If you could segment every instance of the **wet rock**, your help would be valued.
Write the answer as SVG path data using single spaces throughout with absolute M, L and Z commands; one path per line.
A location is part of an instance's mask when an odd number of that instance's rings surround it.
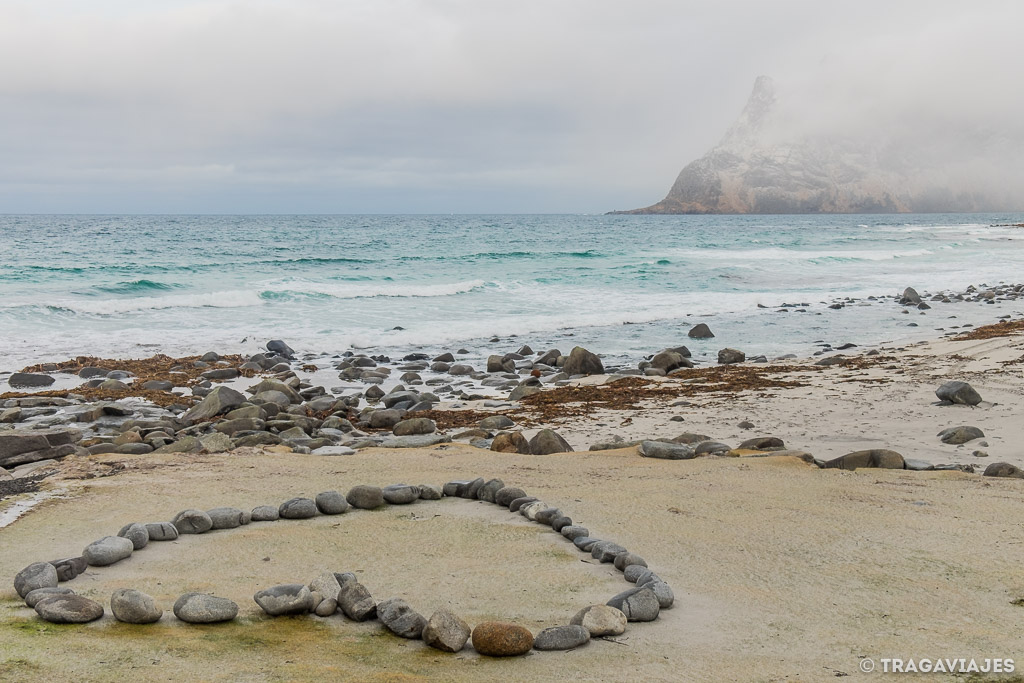
M 534 455 L 543 455 L 573 451 L 572 446 L 554 430 L 548 429 L 541 429 L 529 442 L 530 453 Z
M 238 615 L 238 605 L 229 599 L 202 593 L 186 593 L 178 598 L 173 607 L 173 612 L 178 619 L 185 622 L 202 624 L 211 623 L 216 623 L 233 620 Z
M 534 640 L 532 633 L 524 627 L 509 623 L 499 622 L 483 622 L 475 627 L 472 632 L 472 643 L 475 650 L 482 655 L 501 657 L 508 656 L 517 656 L 525 654 L 532 649 Z
M 983 476 L 1013 478 L 1024 479 L 1024 471 L 1012 464 L 1000 462 L 1001 463 L 993 463 L 987 466 L 983 473 Z
M 834 468 L 851 470 L 867 468 L 904 469 L 904 459 L 900 454 L 890 450 L 882 449 L 873 449 L 853 452 L 839 457 L 824 463 L 824 468 Z
M 544 629 L 535 637 L 533 648 L 542 651 L 562 651 L 579 647 L 589 642 L 591 634 L 583 625 L 565 625 Z
M 198 404 L 185 413 L 182 417 L 183 420 L 195 422 L 208 419 L 227 412 L 237 407 L 245 402 L 245 396 L 227 386 L 222 385 L 215 388 Z
M 638 449 L 638 453 L 643 457 L 659 459 L 674 460 L 693 459 L 696 455 L 694 449 L 686 444 L 655 441 L 642 441 Z
M 427 620 L 413 609 L 406 601 L 400 598 L 392 598 L 377 604 L 377 617 L 383 623 L 385 627 L 397 636 L 409 639 L 419 639 L 427 625 Z
M 364 585 L 355 581 L 343 582 L 337 598 L 339 606 L 347 617 L 356 621 L 363 621 L 373 618 L 376 613 L 376 604 L 369 592 Z
M 315 517 L 318 511 L 316 502 L 312 499 L 300 497 L 296 497 L 281 504 L 278 511 L 281 518 L 286 519 L 307 519 Z
M 941 385 L 935 392 L 937 398 L 941 401 L 947 401 L 956 404 L 960 404 L 972 406 L 979 404 L 982 400 L 981 396 L 971 385 L 966 382 L 958 381 L 950 381 Z
M 56 380 L 52 377 L 45 374 L 35 373 L 17 372 L 10 375 L 8 379 L 8 384 L 13 388 L 34 388 L 48 386 L 52 385 Z
M 282 340 L 272 340 L 267 343 L 266 347 L 270 352 L 284 357 L 291 360 L 296 352 Z
M 104 613 L 104 608 L 99 603 L 75 594 L 64 594 L 45 598 L 36 603 L 35 610 L 42 619 L 48 622 L 62 624 L 71 624 L 86 623 L 100 619 Z
M 494 415 L 482 419 L 478 422 L 478 426 L 482 429 L 487 430 L 503 430 L 511 428 L 515 425 L 514 421 L 504 415 Z
M 726 348 L 718 351 L 718 362 L 721 364 L 736 364 L 744 362 L 746 359 L 745 353 L 736 349 L 730 348 Z
M 88 545 L 83 552 L 83 557 L 90 566 L 108 566 L 131 556 L 134 546 L 130 539 L 117 536 L 106 536 Z
M 47 562 L 37 562 L 29 565 L 23 569 L 15 576 L 14 587 L 20 598 L 25 598 L 29 592 L 42 588 L 54 588 L 58 586 L 58 578 L 57 569 L 51 564 Z
M 626 615 L 627 621 L 642 622 L 652 621 L 657 618 L 660 611 L 660 605 L 654 590 L 647 586 L 640 586 L 621 592 L 608 601 L 607 605 L 620 610 Z
M 308 587 L 302 584 L 282 584 L 256 592 L 253 599 L 268 616 L 279 616 L 310 613 L 314 607 L 313 595 Z
M 959 426 L 945 429 L 938 433 L 938 436 L 943 443 L 954 445 L 964 444 L 975 439 L 982 438 L 985 436 L 982 430 L 973 426 Z
M 589 375 L 604 374 L 604 368 L 600 358 L 582 347 L 576 346 L 570 353 L 563 366 L 563 371 L 570 376 L 575 375 Z
M 654 356 L 650 362 L 650 366 L 667 374 L 672 372 L 677 369 L 693 367 L 693 364 L 680 353 L 673 350 L 663 350 Z
M 738 449 L 742 450 L 746 449 L 753 450 L 758 450 L 779 449 L 786 448 L 782 439 L 775 437 L 765 436 L 748 439 L 739 444 Z
M 439 609 L 432 614 L 422 632 L 422 638 L 428 646 L 446 652 L 455 653 L 463 649 L 471 634 L 471 629 L 467 623 L 448 609 Z
M 586 629 L 592 637 L 601 637 L 619 635 L 625 632 L 627 624 L 627 617 L 621 610 L 605 605 L 592 605 L 581 610 L 569 620 L 572 625 L 579 625 Z
M 531 452 L 529 442 L 521 432 L 503 432 L 496 435 L 491 444 L 490 450 L 497 452 L 528 454 Z
M 412 503 L 419 499 L 420 492 L 419 487 L 405 484 L 397 484 L 387 486 L 382 489 L 382 494 L 384 501 L 390 504 L 394 504 L 399 505 Z
M 689 330 L 688 337 L 696 339 L 701 339 L 712 338 L 715 336 L 711 331 L 708 325 L 704 323 L 700 323 Z
M 150 540 L 148 530 L 144 524 L 134 523 L 125 526 L 118 532 L 117 536 L 129 539 L 132 542 L 134 550 L 139 550 L 145 548 Z
M 119 621 L 132 624 L 148 624 L 158 622 L 163 617 L 163 610 L 158 607 L 152 597 L 140 591 L 131 589 L 118 589 L 111 595 L 110 606 L 113 616 Z
M 351 488 L 346 497 L 350 505 L 355 508 L 371 510 L 383 506 L 385 502 L 382 489 L 378 487 L 365 485 L 359 485 Z
M 326 515 L 331 515 L 342 514 L 348 510 L 349 504 L 346 498 L 340 492 L 331 490 L 317 494 L 315 501 L 315 505 L 319 512 Z

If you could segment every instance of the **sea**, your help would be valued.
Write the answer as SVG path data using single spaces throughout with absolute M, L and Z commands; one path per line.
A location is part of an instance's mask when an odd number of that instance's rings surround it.
M 869 346 L 934 338 L 967 325 L 991 323 L 1000 315 L 1021 316 L 1024 300 L 992 304 L 931 302 L 931 310 L 906 309 L 893 300 L 908 286 L 929 294 L 1024 281 L 1023 214 L 720 216 L 491 215 L 0 215 L 0 371 L 85 355 L 115 358 L 261 351 L 269 339 L 283 339 L 301 355 L 325 356 L 349 351 L 395 357 L 414 352 L 466 351 L 462 359 L 471 363 L 527 345 L 536 351 L 581 345 L 605 357 L 606 365 L 632 365 L 662 348 L 687 345 L 698 361 L 714 362 L 719 349 L 732 346 L 751 356 L 811 355 L 827 344 Z M 693 340 L 686 333 L 701 321 L 712 328 L 714 339 Z M 850 299 L 842 309 L 828 306 Z

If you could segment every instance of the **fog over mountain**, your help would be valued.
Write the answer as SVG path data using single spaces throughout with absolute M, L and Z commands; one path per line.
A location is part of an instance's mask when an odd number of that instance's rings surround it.
M 682 0 L 579 0 L 484 3 L 473 0 L 376 0 L 366 3 L 319 0 L 0 0 L 0 212 L 595 212 L 648 205 L 662 196 L 681 167 L 715 147 L 743 107 L 758 74 L 775 79 L 775 110 L 756 132 L 756 148 L 775 154 L 801 140 L 823 145 L 858 169 L 882 168 L 915 180 L 911 192 L 880 178 L 898 209 L 904 196 L 937 186 L 957 197 L 1002 196 L 1015 207 L 1021 184 L 1024 90 L 1020 86 L 1019 26 L 1024 25 L 1024 3 L 997 1 L 864 0 L 855 4 L 803 0 L 702 2 Z M 737 150 L 739 129 L 723 149 Z

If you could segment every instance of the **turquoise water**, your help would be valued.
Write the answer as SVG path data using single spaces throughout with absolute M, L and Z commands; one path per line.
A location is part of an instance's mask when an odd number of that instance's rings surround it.
M 334 353 L 361 348 L 394 355 L 422 347 L 439 352 L 465 346 L 476 357 L 529 342 L 535 349 L 580 344 L 626 363 L 666 346 L 687 343 L 701 357 L 729 345 L 753 354 L 811 353 L 816 341 L 870 343 L 938 335 L 932 330 L 1015 312 L 1020 305 L 939 304 L 925 316 L 905 315 L 890 301 L 832 311 L 826 305 L 840 297 L 891 296 L 912 285 L 920 291 L 961 290 L 972 284 L 1024 281 L 1024 229 L 993 225 L 1024 222 L 1024 215 L 787 216 L 0 216 L 0 335 L 3 339 L 3 369 L 82 354 L 140 356 L 155 352 L 256 351 L 268 338 L 284 338 L 299 352 Z M 717 339 L 692 343 L 684 334 L 696 321 L 711 324 Z M 777 306 L 784 303 L 809 303 L 806 314 L 777 314 Z

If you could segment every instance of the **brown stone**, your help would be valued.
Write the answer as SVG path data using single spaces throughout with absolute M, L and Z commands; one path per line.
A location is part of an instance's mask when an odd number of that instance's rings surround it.
M 531 632 L 524 627 L 509 623 L 499 622 L 484 622 L 476 626 L 472 632 L 472 643 L 475 650 L 479 653 L 484 655 L 501 657 L 506 656 L 517 656 L 525 654 L 532 649 L 534 638 Z

